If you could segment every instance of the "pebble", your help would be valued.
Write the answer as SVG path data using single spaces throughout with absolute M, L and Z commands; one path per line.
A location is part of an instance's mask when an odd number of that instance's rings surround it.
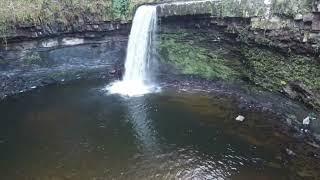
M 291 156 L 295 156 L 297 154 L 295 153 L 291 150 L 287 148 L 286 149 L 287 154 Z
M 112 70 L 108 73 L 113 74 L 117 73 L 116 72 L 116 70 Z
M 235 120 L 238 121 L 243 122 L 245 119 L 245 117 L 241 115 L 238 115 Z
M 309 116 L 304 119 L 303 120 L 303 125 L 309 125 L 310 123 L 310 117 Z

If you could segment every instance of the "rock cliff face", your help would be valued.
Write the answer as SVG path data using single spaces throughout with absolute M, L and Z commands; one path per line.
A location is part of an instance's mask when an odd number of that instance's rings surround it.
M 276 31 L 276 34 L 267 34 L 271 36 L 277 36 L 279 30 L 287 32 L 286 39 L 291 38 L 295 41 L 300 41 L 307 44 L 308 46 L 312 46 L 316 49 L 320 40 L 319 34 L 320 30 L 320 6 L 318 0 L 222 0 L 186 0 L 182 1 L 162 0 L 145 1 L 158 4 L 159 10 L 159 16 L 163 17 L 192 15 L 205 14 L 214 18 L 224 19 L 225 18 L 250 18 L 251 22 L 246 29 L 270 31 Z M 86 18 L 84 14 L 80 16 L 85 18 L 72 19 L 72 22 L 65 23 L 44 22 L 38 25 L 28 24 L 17 24 L 15 30 L 5 35 L 8 41 L 43 37 L 63 34 L 68 33 L 72 33 L 92 31 L 107 31 L 120 29 L 130 23 L 131 16 L 126 20 L 115 22 L 110 21 L 106 22 L 101 19 L 93 17 L 90 15 Z M 225 23 L 232 28 L 232 24 Z
M 182 1 L 166 1 L 156 0 L 151 2 L 158 4 L 159 10 L 159 16 L 164 17 L 195 15 L 206 15 L 212 19 L 211 23 L 225 28 L 228 33 L 239 36 L 239 40 L 246 43 L 252 43 L 275 48 L 285 52 L 289 52 L 293 51 L 299 53 L 315 55 L 319 56 L 320 38 L 320 1 L 316 0 L 222 0 L 224 1 L 214 0 Z M 61 23 L 53 23 L 49 24 L 45 23 L 39 25 L 17 24 L 15 30 L 6 35 L 5 40 L 9 42 L 30 39 L 74 33 L 111 31 L 128 28 L 130 24 L 130 18 L 124 21 L 112 22 L 113 21 L 105 22 L 98 18 L 81 18 L 65 24 Z
M 108 34 L 95 34 L 95 37 L 89 36 L 67 37 L 60 37 L 48 39 L 44 39 L 37 41 L 27 41 L 13 44 L 9 44 L 5 51 L 0 50 L 0 100 L 6 97 L 28 91 L 33 89 L 51 84 L 60 83 L 82 79 L 95 79 L 102 78 L 107 80 L 120 78 L 121 68 L 126 50 L 128 33 L 122 35 L 118 33 L 111 36 Z
M 104 32 L 124 31 L 128 31 L 130 28 L 130 22 L 113 22 L 93 21 L 89 21 L 86 23 L 82 23 L 76 22 L 71 25 L 60 24 L 32 25 L 17 25 L 14 32 L 9 33 L 5 38 L 5 42 L 1 44 L 3 49 L 7 44 L 7 43 L 18 42 L 43 38 L 53 37 L 57 36 L 74 34 L 81 33 L 88 33 L 86 34 Z
M 159 10 L 159 15 L 163 17 L 177 16 L 186 15 L 205 14 L 211 17 L 211 23 L 221 27 L 225 27 L 226 32 L 239 37 L 238 40 L 247 43 L 252 43 L 275 48 L 287 53 L 293 51 L 297 53 L 315 55 L 319 56 L 320 38 L 320 14 L 319 10 L 320 5 L 320 1 L 304 0 L 232 0 L 218 1 L 202 0 L 204 1 L 189 2 L 161 3 Z
M 319 85 L 320 80 L 319 51 L 320 43 L 319 13 L 317 8 L 320 6 L 318 1 L 272 1 L 268 2 L 262 1 L 233 1 L 202 1 L 202 3 L 191 3 L 187 4 L 175 3 L 163 4 L 159 14 L 162 16 L 162 23 L 169 23 L 173 24 L 178 21 L 184 21 L 190 27 L 201 29 L 212 29 L 217 30 L 225 35 L 227 41 L 236 43 L 243 47 L 240 53 L 244 56 L 244 63 L 248 72 L 248 79 L 254 83 L 267 89 L 281 92 L 293 99 L 300 101 L 317 110 L 320 110 Z M 215 33 L 210 36 L 214 37 Z M 190 9 L 194 9 L 193 13 Z
M 168 17 L 162 19 L 162 24 L 168 26 L 175 27 L 180 31 L 169 32 L 170 38 L 165 37 L 161 39 L 161 47 L 165 52 L 169 52 L 171 62 L 182 66 L 186 65 L 195 64 L 190 67 L 183 67 L 183 70 L 189 74 L 202 75 L 206 78 L 217 77 L 229 80 L 235 75 L 241 73 L 245 80 L 265 89 L 272 91 L 277 91 L 285 94 L 291 98 L 302 102 L 312 108 L 319 110 L 320 65 L 317 57 L 294 53 L 294 51 L 288 52 L 285 46 L 283 49 L 270 46 L 266 46 L 256 41 L 260 38 L 266 39 L 263 35 L 259 36 L 259 34 L 252 30 L 247 30 L 245 34 L 240 31 L 252 22 L 247 18 L 233 18 L 215 19 L 204 16 L 193 16 L 191 17 Z M 215 48 L 210 45 L 218 42 L 230 44 L 225 53 L 230 55 L 233 54 L 227 51 L 232 50 L 239 59 L 238 65 L 236 60 L 226 61 L 220 58 L 216 59 L 219 55 Z M 182 28 L 189 29 L 193 29 L 196 33 L 189 33 L 188 38 Z M 225 62 L 231 63 L 236 65 L 231 67 L 233 71 L 228 68 L 223 67 Z M 203 44 L 197 50 L 196 43 Z M 193 41 L 188 44 L 185 39 Z M 210 53 L 204 53 L 207 51 L 200 50 L 204 48 Z M 251 39 L 248 39 L 248 35 L 251 35 Z M 229 28 L 232 23 L 233 28 Z M 184 23 L 180 27 L 179 24 Z M 173 41 L 176 37 L 177 41 Z M 239 73 L 232 73 L 235 71 Z

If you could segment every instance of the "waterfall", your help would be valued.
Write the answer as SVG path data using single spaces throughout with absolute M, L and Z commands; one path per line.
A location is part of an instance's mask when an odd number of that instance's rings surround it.
M 129 39 L 125 64 L 125 72 L 122 81 L 118 81 L 111 84 L 107 89 L 110 93 L 123 95 L 130 96 L 137 96 L 145 94 L 157 90 L 156 86 L 151 82 L 151 76 L 149 67 L 151 59 L 151 54 L 154 48 L 152 44 L 155 34 L 157 27 L 157 15 L 156 6 L 145 5 L 139 7 L 136 12 L 134 17 L 130 34 Z

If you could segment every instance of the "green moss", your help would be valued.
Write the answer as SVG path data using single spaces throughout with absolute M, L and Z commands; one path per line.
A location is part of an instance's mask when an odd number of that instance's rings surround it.
M 129 8 L 129 1 L 127 0 L 112 0 L 112 7 L 114 18 L 120 18 L 127 16 Z
M 312 6 L 313 0 L 272 0 L 272 12 L 281 16 L 285 16 L 293 18 L 295 15 L 300 14 L 305 14 L 312 11 Z
M 220 16 L 227 17 L 241 17 L 258 16 L 262 16 L 266 13 L 267 9 L 266 5 L 264 4 L 264 0 L 224 0 L 220 2 L 220 8 L 219 6 L 220 12 Z
M 184 74 L 195 75 L 210 79 L 233 79 L 239 74 L 234 70 L 227 66 L 227 62 L 221 55 L 207 49 L 199 46 L 195 44 L 193 40 L 186 40 L 186 36 L 189 34 L 183 33 L 178 34 L 170 35 L 163 35 L 160 45 L 160 52 L 163 61 L 172 65 L 178 69 Z
M 302 82 L 309 87 L 313 89 L 320 89 L 320 65 L 315 59 L 308 57 L 297 55 L 293 55 L 285 56 L 281 54 L 273 52 L 268 50 L 255 48 L 243 48 L 242 52 L 245 58 L 244 62 L 246 66 L 247 74 L 248 72 L 249 79 L 258 85 L 268 89 L 275 90 L 279 90 L 283 88 L 288 82 L 293 81 L 298 81 Z
M 221 1 L 219 9 L 220 9 L 220 16 L 237 17 L 260 16 L 265 16 L 268 11 L 268 5 L 266 5 L 264 0 L 225 0 Z M 305 14 L 312 11 L 312 4 L 313 0 L 271 0 L 271 14 L 274 14 L 293 18 L 298 14 Z
M 32 52 L 34 53 L 30 53 L 26 55 L 23 59 L 24 63 L 28 65 L 44 65 L 45 63 L 44 58 L 43 60 L 38 52 Z

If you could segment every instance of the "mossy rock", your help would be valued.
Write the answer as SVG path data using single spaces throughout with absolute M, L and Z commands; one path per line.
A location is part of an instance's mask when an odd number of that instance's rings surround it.
M 274 52 L 270 50 L 255 48 L 243 48 L 242 52 L 245 58 L 244 63 L 250 80 L 256 84 L 270 90 L 280 90 L 284 87 L 290 82 L 297 81 L 301 82 L 312 89 L 320 89 L 320 64 L 313 58 L 304 56 L 296 55 L 283 55 L 279 53 Z
M 207 48 L 202 47 L 198 45 L 195 41 L 199 41 L 203 38 L 199 37 L 188 38 L 187 36 L 190 36 L 190 34 L 184 32 L 180 32 L 180 33 L 168 35 L 162 35 L 160 46 L 160 53 L 162 57 L 162 61 L 172 65 L 179 70 L 182 74 L 195 75 L 209 79 L 217 79 L 230 80 L 235 79 L 240 75 L 237 71 L 232 68 L 228 66 L 228 61 L 223 57 L 222 53 L 218 53 Z
M 30 52 L 32 53 L 28 53 L 23 59 L 23 63 L 26 65 L 34 65 L 45 66 L 47 63 L 45 59 L 41 57 L 41 56 L 39 52 Z

